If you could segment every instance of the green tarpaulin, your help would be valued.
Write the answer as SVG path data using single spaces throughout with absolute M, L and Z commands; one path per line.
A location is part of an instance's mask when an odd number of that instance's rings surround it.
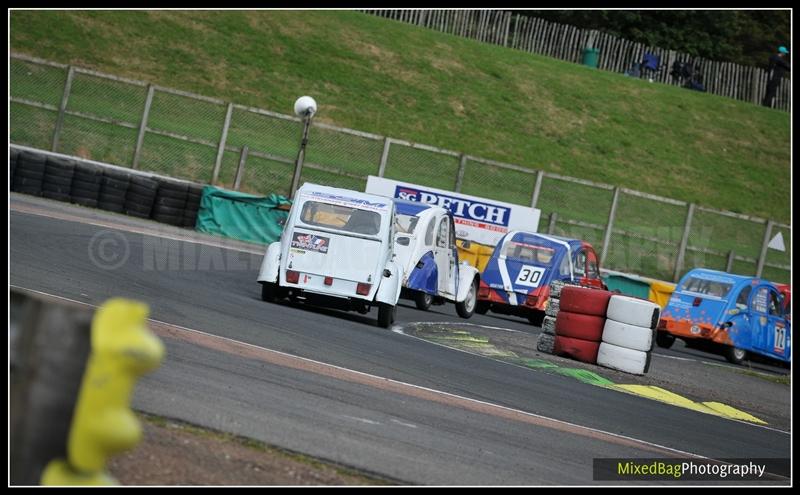
M 206 186 L 203 190 L 200 208 L 198 212 L 196 227 L 197 231 L 248 241 L 266 244 L 279 240 L 283 226 L 288 215 L 288 211 L 277 208 L 282 205 L 290 205 L 291 201 L 285 197 L 274 194 L 265 197 L 222 189 L 212 186 Z

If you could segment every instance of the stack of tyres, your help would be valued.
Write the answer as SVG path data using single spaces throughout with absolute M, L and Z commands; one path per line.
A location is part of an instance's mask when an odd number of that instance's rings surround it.
M 136 175 L 130 177 L 130 183 L 125 197 L 124 210 L 126 214 L 135 217 L 149 219 L 151 215 L 159 186 L 158 180 Z
M 126 172 L 109 169 L 104 171 L 101 183 L 100 193 L 98 203 L 98 207 L 103 210 L 121 213 L 125 213 L 125 202 L 128 188 L 130 187 L 131 174 Z
M 11 190 L 17 192 L 38 196 L 42 195 L 42 188 L 45 171 L 46 160 L 44 156 L 39 154 L 23 151 L 22 150 L 17 157 L 13 173 L 13 179 L 11 185 Z
M 556 319 L 560 306 L 560 297 L 561 291 L 564 286 L 569 285 L 569 283 L 561 280 L 556 280 L 550 283 L 550 290 L 548 304 L 542 324 L 542 332 L 537 339 L 537 350 L 547 353 L 552 354 L 554 350 L 555 332 L 555 327 Z
M 168 181 L 165 180 L 160 182 L 157 192 L 155 202 L 152 213 L 152 218 L 156 221 L 176 226 L 183 226 L 184 222 L 184 215 L 188 197 L 188 193 L 189 187 L 187 183 Z
M 204 186 L 200 185 L 189 185 L 187 193 L 187 202 L 184 210 L 182 226 L 194 228 L 196 224 L 197 217 L 202 197 L 202 193 Z
M 610 299 L 607 311 L 607 317 L 597 358 L 597 364 L 606 367 L 633 374 L 642 375 L 648 373 L 657 324 L 660 316 L 660 307 L 651 301 L 620 295 L 613 295 Z
M 103 171 L 101 167 L 87 163 L 77 162 L 75 166 L 73 178 L 70 193 L 71 202 L 88 207 L 96 208 L 98 204 L 102 185 Z
M 13 149 L 10 149 L 9 158 L 10 165 L 9 186 L 13 183 L 14 174 L 16 169 L 17 161 L 19 154 L 19 150 Z
M 599 348 L 601 344 L 606 312 L 611 295 L 609 291 L 581 287 L 567 286 L 562 289 L 560 296 L 560 310 L 556 319 L 556 333 L 554 349 L 555 354 L 569 357 L 587 363 L 596 364 Z
M 71 201 L 71 193 L 72 183 L 75 171 L 75 162 L 65 158 L 49 156 L 46 158 L 45 171 L 42 186 L 42 195 L 47 198 L 67 202 Z

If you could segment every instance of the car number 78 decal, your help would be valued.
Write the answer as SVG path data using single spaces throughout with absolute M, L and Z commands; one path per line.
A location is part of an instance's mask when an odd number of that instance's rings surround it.
M 543 277 L 546 270 L 545 268 L 538 267 L 527 265 L 523 265 L 515 282 L 515 285 L 521 285 L 531 287 L 538 287 Z

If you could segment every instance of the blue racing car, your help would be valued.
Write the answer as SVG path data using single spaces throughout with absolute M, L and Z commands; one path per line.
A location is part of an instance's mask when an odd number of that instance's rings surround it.
M 481 276 L 476 312 L 483 314 L 490 310 L 496 313 L 526 317 L 535 325 L 541 325 L 550 295 L 550 283 L 555 280 L 567 281 L 589 287 L 606 288 L 600 276 L 598 258 L 593 247 L 585 241 L 531 232 L 511 231 L 499 241 Z

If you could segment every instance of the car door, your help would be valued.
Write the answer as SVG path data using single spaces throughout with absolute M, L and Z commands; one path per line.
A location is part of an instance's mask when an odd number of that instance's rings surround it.
M 453 231 L 450 219 L 447 215 L 442 215 L 437 219 L 436 240 L 434 247 L 434 257 L 438 271 L 438 288 L 440 295 L 453 298 L 455 294 L 455 282 L 453 274 L 455 264 L 453 239 L 451 235 Z
M 751 321 L 751 344 L 754 349 L 763 353 L 782 358 L 788 353 L 788 329 L 782 313 L 780 298 L 776 289 L 768 284 L 761 284 L 755 288 L 750 300 Z
M 604 288 L 603 282 L 600 276 L 598 260 L 597 256 L 592 247 L 585 246 L 581 248 L 578 260 L 583 261 L 583 265 L 576 265 L 576 276 L 579 276 L 581 285 L 599 288 Z

